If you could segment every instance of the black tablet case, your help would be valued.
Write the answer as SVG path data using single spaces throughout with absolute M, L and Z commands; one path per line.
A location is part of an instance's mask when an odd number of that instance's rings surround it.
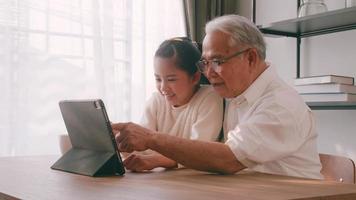
M 72 148 L 61 157 L 51 168 L 54 169 L 90 176 L 100 176 L 123 175 L 125 172 L 111 127 L 105 108 L 104 103 L 99 99 L 95 100 L 88 100 L 74 101 L 68 100 L 59 102 L 60 109 L 67 129 L 70 140 L 72 144 Z

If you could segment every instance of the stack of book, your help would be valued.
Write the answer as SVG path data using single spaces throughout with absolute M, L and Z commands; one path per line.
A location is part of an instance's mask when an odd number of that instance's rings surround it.
M 303 98 L 307 102 L 356 102 L 356 87 L 354 84 L 354 77 L 331 75 L 323 75 L 321 76 L 316 76 L 304 77 L 295 79 L 295 88 L 298 92 Z

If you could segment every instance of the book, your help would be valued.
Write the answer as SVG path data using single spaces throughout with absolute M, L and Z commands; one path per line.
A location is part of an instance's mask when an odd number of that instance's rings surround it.
M 302 85 L 298 85 L 294 86 L 298 93 L 302 94 L 311 93 L 345 93 L 356 94 L 356 86 L 354 85 L 350 85 L 334 83 L 329 83 L 325 84 L 320 84 Z
M 318 94 L 301 94 L 302 98 L 307 102 L 356 102 L 356 94 L 340 93 L 320 93 Z
M 295 79 L 294 84 L 297 85 L 319 84 L 332 83 L 337 83 L 341 84 L 354 85 L 354 79 L 355 78 L 346 76 L 330 75 L 322 75 L 320 76 L 315 76 L 303 77 Z

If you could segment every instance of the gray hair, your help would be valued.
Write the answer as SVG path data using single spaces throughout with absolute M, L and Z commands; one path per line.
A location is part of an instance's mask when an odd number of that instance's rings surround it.
M 229 43 L 231 47 L 238 44 L 242 45 L 246 45 L 251 47 L 256 48 L 260 58 L 265 59 L 266 55 L 266 45 L 262 34 L 260 31 L 251 21 L 244 17 L 237 15 L 227 15 L 218 17 L 207 23 L 205 29 L 206 34 L 211 33 L 215 31 L 219 31 L 227 34 L 231 36 Z

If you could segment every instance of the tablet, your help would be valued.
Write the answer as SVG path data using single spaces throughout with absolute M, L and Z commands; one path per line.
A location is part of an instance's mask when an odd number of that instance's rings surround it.
M 93 176 L 123 175 L 125 172 L 112 129 L 103 101 L 99 99 L 92 100 L 68 100 L 60 101 L 59 104 L 60 110 L 73 148 L 66 153 L 50 168 L 84 175 Z

